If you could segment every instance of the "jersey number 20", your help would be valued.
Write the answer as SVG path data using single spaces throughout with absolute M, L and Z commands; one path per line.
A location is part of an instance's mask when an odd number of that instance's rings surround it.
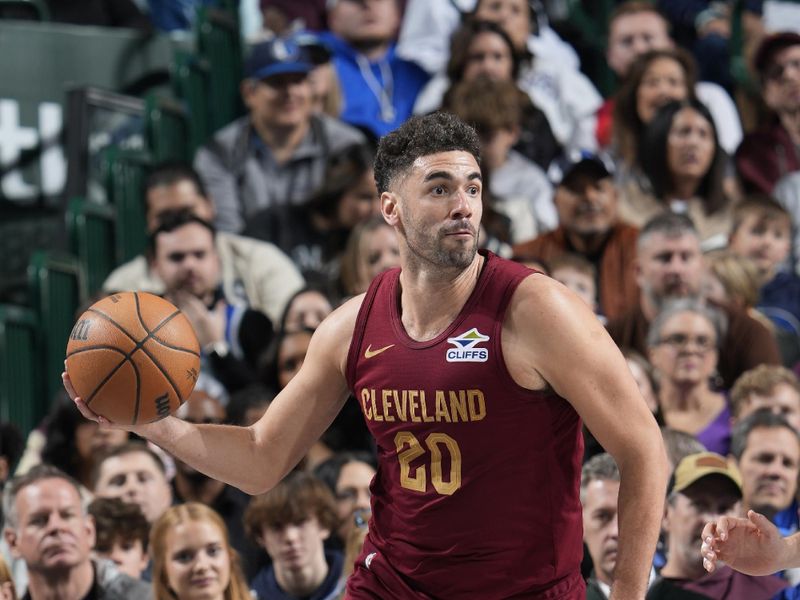
M 461 485 L 461 453 L 457 442 L 449 436 L 443 433 L 431 433 L 425 439 L 425 445 L 430 453 L 430 480 L 437 493 L 444 495 L 452 495 Z M 427 453 L 420 442 L 411 432 L 401 431 L 396 434 L 394 439 L 400 466 L 400 480 L 402 487 L 419 492 L 425 492 L 427 485 L 427 475 L 425 465 L 414 468 L 412 473 L 411 462 Z M 442 471 L 442 447 L 446 448 L 450 455 L 450 472 L 446 481 Z

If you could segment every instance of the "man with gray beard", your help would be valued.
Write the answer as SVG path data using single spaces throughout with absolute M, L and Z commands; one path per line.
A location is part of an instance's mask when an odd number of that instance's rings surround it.
M 672 299 L 689 297 L 702 298 L 705 268 L 698 232 L 691 220 L 684 215 L 664 213 L 655 217 L 641 229 L 637 243 L 636 276 L 640 294 L 638 306 L 608 323 L 607 328 L 614 341 L 620 346 L 634 349 L 647 356 L 646 337 L 650 322 L 666 302 Z M 780 364 L 780 354 L 773 334 L 744 311 L 730 306 L 720 306 L 726 313 L 729 323 L 727 335 L 720 345 L 718 368 L 723 388 L 729 389 L 741 373 L 760 364 Z

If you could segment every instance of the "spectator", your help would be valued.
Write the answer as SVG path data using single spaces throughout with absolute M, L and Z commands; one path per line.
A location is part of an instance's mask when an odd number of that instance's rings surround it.
M 592 572 L 587 582 L 586 600 L 605 600 L 609 597 L 611 588 L 618 550 L 618 524 L 617 513 L 620 479 L 619 469 L 613 459 L 607 452 L 595 456 L 583 465 L 580 486 L 580 496 L 583 513 L 584 542 L 590 555 L 593 567 Z
M 343 582 L 339 580 L 344 562 L 340 553 L 324 551 L 324 541 L 336 527 L 337 520 L 333 498 L 323 483 L 311 474 L 300 472 L 292 472 L 267 494 L 256 496 L 244 515 L 245 527 L 252 538 L 265 548 L 273 564 L 259 573 L 250 584 L 258 600 L 290 600 L 294 598 L 335 598 L 343 589 Z
M 22 435 L 17 426 L 9 422 L 0 422 L 0 491 L 1 493 L 6 481 L 10 478 L 22 454 L 24 447 L 24 441 Z
M 396 233 L 384 220 L 382 216 L 377 216 L 355 227 L 351 233 L 342 260 L 341 277 L 342 293 L 345 298 L 365 292 L 374 277 L 384 271 L 399 265 L 399 246 Z
M 126 443 L 129 437 L 128 433 L 118 429 L 100 428 L 97 423 L 86 420 L 80 413 L 74 403 L 59 393 L 46 419 L 46 440 L 41 455 L 41 461 L 58 468 L 65 473 L 79 481 L 85 488 L 90 489 L 92 472 L 99 456 Z
M 597 282 L 599 306 L 599 312 L 609 318 L 615 318 L 636 304 L 638 294 L 634 266 L 635 252 L 638 229 L 619 221 L 617 194 L 609 167 L 599 157 L 587 156 L 566 165 L 563 177 L 556 188 L 555 203 L 558 214 L 559 225 L 557 229 L 514 247 L 514 255 L 523 259 L 535 258 L 547 262 L 567 252 L 574 253 L 584 257 L 596 267 L 598 276 Z
M 526 42 L 530 39 L 535 22 L 531 5 L 523 0 L 477 0 L 473 15 L 476 19 L 496 22 L 508 33 L 517 52 L 522 56 L 532 56 L 532 60 L 524 61 L 518 81 L 520 87 L 528 93 L 535 104 L 544 112 L 558 142 L 568 151 L 596 149 L 596 112 L 601 105 L 602 99 L 589 79 L 577 69 L 562 61 L 554 61 L 538 55 L 535 47 L 531 49 Z
M 661 432 L 671 469 L 674 472 L 676 466 L 686 457 L 690 455 L 705 452 L 706 448 L 693 436 L 685 432 L 667 427 L 661 427 Z
M 621 164 L 616 178 L 624 185 L 646 186 L 641 180 L 644 132 L 660 108 L 671 101 L 694 98 L 695 68 L 692 57 L 685 50 L 668 48 L 650 51 L 637 57 L 631 66 L 627 77 L 615 96 L 613 138 L 613 149 Z
M 256 383 L 232 395 L 226 408 L 227 422 L 234 425 L 247 427 L 257 422 L 267 409 L 274 398 L 275 394 L 274 390 L 260 383 Z
M 344 547 L 353 530 L 357 527 L 357 514 L 364 523 L 368 520 L 371 513 L 371 500 L 370 486 L 376 473 L 376 464 L 373 456 L 365 452 L 340 452 L 316 467 L 314 472 L 328 487 L 335 497 L 338 525 L 334 532 L 335 536 L 331 544 L 335 547 Z
M 637 57 L 649 51 L 674 48 L 675 44 L 670 36 L 669 23 L 652 2 L 631 0 L 618 4 L 612 13 L 608 25 L 608 37 L 606 57 L 609 66 L 620 81 L 624 81 L 628 74 L 631 66 Z M 736 107 L 727 92 L 718 84 L 708 81 L 697 81 L 694 87 L 694 94 L 711 112 L 719 138 L 720 145 L 730 156 L 734 153 L 742 138 L 742 128 Z M 613 115 L 615 102 L 613 98 L 604 103 L 598 114 L 598 141 L 602 148 L 610 144 L 613 125 Z
M 666 210 L 689 214 L 698 230 L 704 249 L 725 247 L 733 221 L 733 209 L 735 198 L 726 193 L 724 186 L 725 156 L 717 142 L 717 136 L 710 113 L 699 100 L 688 99 L 668 103 L 660 108 L 647 127 L 641 146 L 643 171 L 649 185 L 644 189 L 627 185 L 620 204 L 620 213 L 623 220 L 640 226 L 657 214 Z
M 308 329 L 315 330 L 321 323 L 333 310 L 331 303 L 327 296 L 315 288 L 307 287 L 296 293 L 289 301 L 281 321 L 281 330 L 290 332 L 302 329 Z
M 452 91 L 466 81 L 476 85 L 476 81 L 487 78 L 496 81 L 507 81 L 517 84 L 517 93 L 522 113 L 520 123 L 519 139 L 514 149 L 544 169 L 563 149 L 554 136 L 545 114 L 535 106 L 528 94 L 518 87 L 518 80 L 522 59 L 517 53 L 509 36 L 496 22 L 470 20 L 457 29 L 451 40 L 451 50 L 446 72 L 432 80 L 418 99 L 414 113 L 427 113 L 439 108 L 450 109 Z
M 223 386 L 228 394 L 257 381 L 258 358 L 268 345 L 272 337 L 272 324 L 265 314 L 243 305 L 229 303 L 224 297 L 221 287 L 220 261 L 216 251 L 215 228 L 210 224 L 187 210 L 163 214 L 158 226 L 150 236 L 148 248 L 151 256 L 151 267 L 165 285 L 165 297 L 182 310 L 192 325 L 201 348 L 201 363 L 202 369 Z
M 344 97 L 344 105 L 341 117 L 344 121 L 368 131 L 377 139 L 398 127 L 411 115 L 416 97 L 428 78 L 427 73 L 417 65 L 397 56 L 395 42 L 400 22 L 400 9 L 398 0 L 328 0 L 328 23 L 331 34 L 323 38 L 329 43 L 333 53 L 333 61 Z
M 254 576 L 261 566 L 258 560 L 258 549 L 248 542 L 242 522 L 242 516 L 250 501 L 250 496 L 239 490 L 220 481 L 213 479 L 194 469 L 182 461 L 175 459 L 175 476 L 171 483 L 173 497 L 176 503 L 198 502 L 212 508 L 222 519 L 225 524 L 230 544 L 239 554 L 245 575 Z M 195 390 L 186 402 L 178 410 L 175 416 L 192 423 L 211 423 L 220 424 L 226 422 L 226 413 L 218 399 L 202 391 Z
M 598 307 L 596 285 L 597 272 L 593 264 L 579 254 L 565 253 L 550 261 L 550 276 L 564 285 L 571 290 L 583 300 L 592 311 L 597 312 Z
M 742 374 L 736 381 L 731 391 L 730 398 L 733 418 L 735 423 L 744 419 L 758 410 L 765 409 L 776 415 L 783 417 L 796 431 L 800 432 L 800 382 L 795 374 L 785 367 L 769 365 L 760 365 Z
M 800 274 L 800 172 L 792 172 L 779 180 L 774 189 L 774 198 L 785 208 L 791 219 L 792 223 L 792 247 L 791 266 L 796 273 Z
M 322 186 L 312 194 L 304 205 L 276 206 L 257 212 L 249 221 L 244 233 L 249 236 L 274 243 L 290 257 L 309 283 L 326 288 L 339 276 L 341 254 L 344 250 L 348 235 L 357 224 L 378 213 L 379 201 L 373 174 L 373 151 L 366 145 L 355 145 L 344 149 L 329 158 Z
M 793 504 L 798 488 L 798 476 L 800 472 L 800 438 L 797 431 L 782 417 L 774 414 L 767 409 L 761 409 L 756 411 L 737 423 L 733 436 L 731 451 L 742 477 L 742 515 L 749 510 L 754 510 L 773 520 L 778 513 L 787 509 Z M 797 505 L 793 511 L 793 529 L 781 533 L 788 534 L 797 530 Z
M 92 490 L 97 498 L 117 498 L 138 505 L 148 522 L 152 524 L 172 503 L 173 498 L 171 489 L 166 477 L 164 465 L 159 456 L 144 444 L 139 442 L 130 442 L 122 446 L 113 449 L 98 459 L 93 475 L 93 483 Z
M 676 298 L 703 298 L 704 263 L 697 231 L 688 216 L 671 213 L 665 213 L 656 217 L 646 224 L 640 233 L 637 245 L 636 265 L 637 281 L 640 291 L 638 306 L 609 322 L 607 327 L 613 339 L 622 347 L 630 347 L 644 354 L 646 350 L 645 338 L 651 321 L 668 300 Z M 723 388 L 728 389 L 741 373 L 760 364 L 780 364 L 780 357 L 776 342 L 769 330 L 743 312 L 729 307 L 722 307 L 728 321 L 728 333 L 720 342 L 718 369 Z
M 735 254 L 753 260 L 758 268 L 761 282 L 759 298 L 757 308 L 764 314 L 769 317 L 776 327 L 787 332 L 795 339 L 800 335 L 800 277 L 788 268 L 791 245 L 791 217 L 783 206 L 769 198 L 760 198 L 747 201 L 737 208 L 732 232 L 730 238 L 730 249 Z M 800 358 L 797 352 L 791 364 Z
M 303 2 L 296 2 L 296 0 L 260 0 L 259 4 L 263 15 L 264 27 L 275 35 L 281 36 L 297 29 L 308 29 L 314 31 L 321 31 L 327 28 L 326 9 L 326 0 L 307 0 Z
M 715 600 L 767 600 L 786 587 L 787 583 L 776 576 L 756 577 L 745 575 L 724 566 L 708 577 L 703 567 L 700 552 L 700 533 L 707 519 L 724 515 L 737 516 L 742 495 L 741 477 L 735 466 L 728 464 L 721 455 L 705 452 L 686 457 L 677 466 L 668 495 L 663 530 L 667 537 L 667 561 L 647 595 L 648 600 L 677 597 L 682 598 L 707 598 Z
M 125 502 L 117 498 L 97 498 L 89 505 L 88 511 L 94 520 L 96 532 L 94 552 L 97 557 L 111 560 L 115 563 L 119 571 L 135 579 L 140 579 L 149 562 L 148 541 L 150 525 L 137 505 Z
M 755 262 L 751 259 L 735 255 L 728 249 L 721 249 L 706 253 L 707 272 L 704 287 L 704 295 L 716 304 L 727 305 L 746 312 L 773 331 L 774 327 L 768 319 L 754 308 L 758 301 L 760 284 L 761 279 Z
M 303 285 L 303 279 L 288 257 L 271 244 L 254 240 L 224 231 L 218 231 L 215 240 L 216 251 L 219 256 L 223 290 L 228 303 L 244 302 L 254 309 L 266 314 L 273 322 L 277 322 L 289 297 Z M 163 213 L 185 208 L 204 220 L 215 221 L 214 205 L 198 173 L 187 164 L 168 162 L 154 166 L 144 182 L 144 204 L 148 233 L 154 232 Z M 164 284 L 150 268 L 147 257 L 141 255 L 114 270 L 103 284 L 103 291 L 110 293 L 130 290 L 145 291 L 160 295 L 164 293 Z
M 260 209 L 287 204 L 302 204 L 321 183 L 328 159 L 349 145 L 362 142 L 364 138 L 360 132 L 331 117 L 313 113 L 308 75 L 313 68 L 311 59 L 293 39 L 276 38 L 256 45 L 245 62 L 245 78 L 241 85 L 241 92 L 248 114 L 221 129 L 207 145 L 198 150 L 194 165 L 202 176 L 216 208 L 216 223 L 221 231 L 240 232 L 249 218 Z
M 92 559 L 90 554 L 95 538 L 95 529 L 82 501 L 79 483 L 53 466 L 39 465 L 9 483 L 4 491 L 3 512 L 5 517 L 4 536 L 13 556 L 26 562 L 28 576 L 28 589 L 25 598 L 32 600 L 59 598 L 84 598 L 93 593 L 94 597 L 109 600 L 148 600 L 151 596 L 149 586 L 119 572 L 111 561 Z
M 447 105 L 448 110 L 475 128 L 481 140 L 482 168 L 490 173 L 489 185 L 494 209 L 509 218 L 511 223 L 511 243 L 518 243 L 554 229 L 557 225 L 557 214 L 553 202 L 553 189 L 543 169 L 512 148 L 519 140 L 522 117 L 522 107 L 518 88 L 512 81 L 496 80 L 482 76 L 472 81 L 463 81 L 450 90 Z
M 448 41 L 463 19 L 470 17 L 476 6 L 478 0 L 409 0 L 406 8 L 398 46 L 400 55 L 419 64 L 430 74 L 435 74 L 443 70 L 447 61 Z M 538 2 L 527 4 L 522 0 L 497 1 L 491 8 L 504 23 L 502 27 L 506 28 L 506 15 L 519 12 L 529 18 L 527 23 L 517 20 L 509 24 L 509 30 L 513 30 L 515 48 L 523 49 L 544 61 L 552 62 L 577 71 L 580 67 L 578 55 L 570 44 L 563 41 L 549 24 L 546 15 Z
M 660 418 L 658 402 L 656 392 L 657 386 L 652 366 L 643 356 L 633 349 L 627 348 L 621 348 L 622 353 L 631 371 L 643 398 L 651 411 L 656 417 L 658 421 Z
M 727 325 L 721 312 L 693 299 L 678 299 L 665 304 L 652 322 L 648 334 L 649 358 L 659 381 L 658 398 L 660 413 L 665 424 L 671 428 L 687 432 L 695 436 L 708 450 L 725 455 L 729 448 L 731 415 L 725 395 L 720 392 L 715 382 L 720 340 L 724 339 Z
M 157 600 L 190 600 L 200 597 L 216 598 L 224 600 L 252 600 L 245 580 L 242 574 L 236 552 L 230 545 L 224 522 L 211 508 L 199 503 L 192 502 L 170 507 L 152 527 L 150 542 L 153 559 L 153 597 Z
M 769 35 L 763 39 L 754 57 L 754 66 L 761 85 L 761 97 L 771 113 L 768 122 L 758 129 L 746 135 L 735 155 L 737 171 L 747 192 L 772 193 L 773 188 L 780 178 L 790 172 L 800 170 L 800 154 L 796 148 L 800 140 L 800 98 L 796 91 L 800 82 L 800 34 L 793 32 L 781 32 Z
M 16 592 L 16 588 L 12 579 L 10 570 L 9 569 L 2 557 L 0 557 L 0 599 L 5 600 L 17 600 L 18 597 Z

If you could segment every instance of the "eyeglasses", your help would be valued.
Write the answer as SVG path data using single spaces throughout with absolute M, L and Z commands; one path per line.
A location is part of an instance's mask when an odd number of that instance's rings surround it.
M 658 343 L 662 345 L 668 345 L 676 349 L 683 350 L 687 347 L 689 343 L 693 343 L 696 348 L 704 352 L 715 348 L 716 342 L 713 338 L 703 335 L 691 336 L 681 333 L 675 333 L 660 339 Z
M 800 71 L 800 58 L 785 61 L 784 63 L 774 63 L 765 70 L 765 79 L 772 81 L 776 81 L 781 79 L 788 68 L 792 68 L 796 71 Z

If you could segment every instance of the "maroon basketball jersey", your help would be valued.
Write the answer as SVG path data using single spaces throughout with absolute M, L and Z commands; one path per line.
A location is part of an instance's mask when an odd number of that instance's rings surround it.
M 518 284 L 533 271 L 489 253 L 473 293 L 453 323 L 435 339 L 418 343 L 405 333 L 399 309 L 399 268 L 375 278 L 365 297 L 357 319 L 347 362 L 347 378 L 377 444 L 379 469 L 371 485 L 373 514 L 363 552 L 348 586 L 349 597 L 466 599 L 545 598 L 585 598 L 580 569 L 582 554 L 582 527 L 579 481 L 583 449 L 580 418 L 570 404 L 556 394 L 524 390 L 510 376 L 502 354 L 501 331 L 507 305 Z

